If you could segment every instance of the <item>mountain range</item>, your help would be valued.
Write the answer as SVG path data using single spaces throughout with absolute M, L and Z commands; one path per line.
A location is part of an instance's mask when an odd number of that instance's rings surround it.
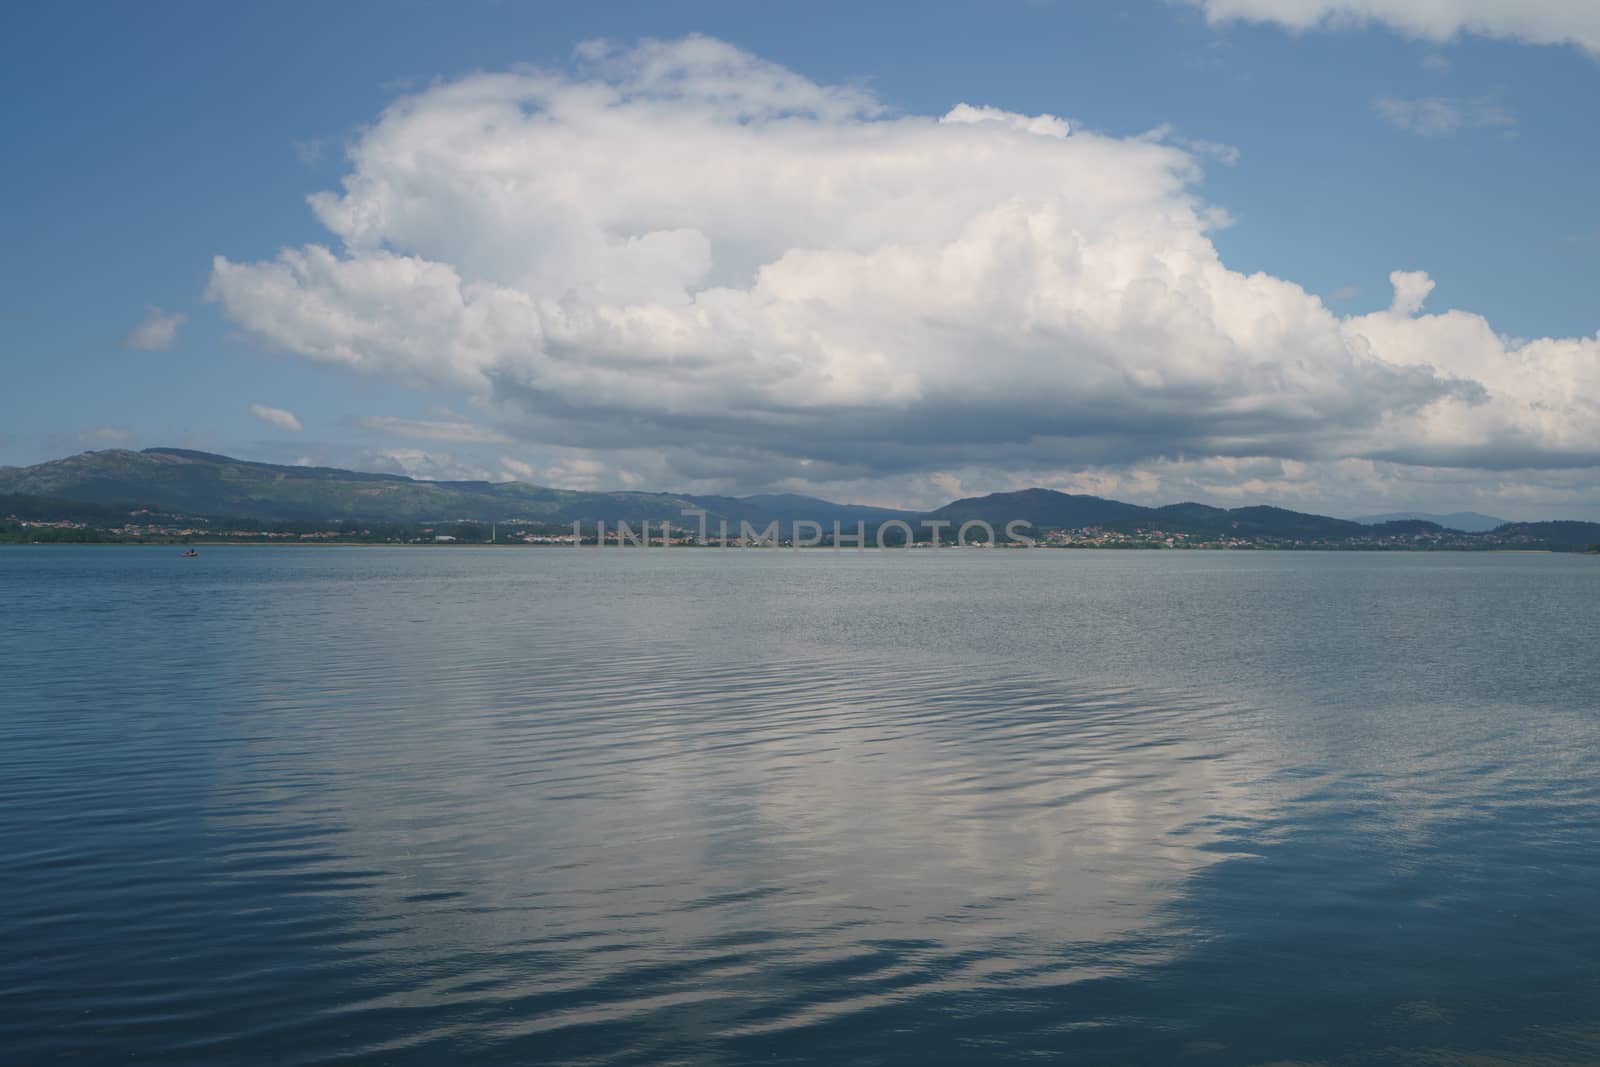
M 915 513 L 860 505 L 844 505 L 793 494 L 765 494 L 742 498 L 654 492 L 593 492 L 556 489 L 516 482 L 426 481 L 403 476 L 320 467 L 261 463 L 187 449 L 152 448 L 141 451 L 111 450 L 92 451 L 28 467 L 0 467 L 0 511 L 48 511 L 66 506 L 119 510 L 144 509 L 171 514 L 253 520 L 258 522 L 339 521 L 371 523 L 413 523 L 458 520 L 486 522 L 522 519 L 559 525 L 673 520 L 692 526 L 680 513 L 686 509 L 705 509 L 713 529 L 718 521 L 788 525 L 798 519 L 875 523 Z
M 1395 521 L 1418 520 L 1434 523 L 1445 528 L 1468 532 L 1484 532 L 1510 524 L 1510 520 L 1469 511 L 1444 514 L 1413 512 L 1396 512 L 1354 517 L 1355 521 L 1366 524 L 1376 524 Z
M 124 519 L 132 511 L 270 523 L 302 522 L 415 523 L 520 520 L 562 525 L 670 520 L 688 528 L 696 524 L 682 512 L 703 509 L 712 532 L 725 520 L 734 533 L 744 521 L 760 529 L 775 521 L 787 537 L 796 521 L 873 526 L 896 518 L 916 526 L 922 520 L 983 520 L 998 530 L 1013 520 L 1025 520 L 1038 530 L 1097 528 L 1113 531 L 1159 530 L 1188 537 L 1298 543 L 1380 542 L 1386 539 L 1448 540 L 1452 543 L 1581 549 L 1600 542 L 1600 524 L 1578 522 L 1500 523 L 1489 530 L 1465 530 L 1465 523 L 1490 518 L 1466 513 L 1438 517 L 1374 516 L 1375 522 L 1354 521 L 1260 505 L 1226 509 L 1191 502 L 1153 507 L 1039 488 L 956 500 L 928 513 L 841 503 L 793 494 L 766 494 L 742 497 L 654 492 L 607 492 L 563 490 L 516 482 L 438 481 L 321 467 L 267 464 L 185 449 L 93 450 L 29 467 L 0 467 L 0 517 Z M 1464 522 L 1451 528 L 1437 518 Z

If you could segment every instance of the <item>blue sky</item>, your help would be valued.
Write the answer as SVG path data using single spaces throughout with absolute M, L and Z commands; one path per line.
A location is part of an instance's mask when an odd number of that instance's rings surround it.
M 516 477 L 555 484 L 750 491 L 780 487 L 899 504 L 1037 483 L 1134 499 L 1270 502 L 1349 514 L 1415 508 L 1599 518 L 1592 403 L 1600 309 L 1600 211 L 1592 190 L 1600 165 L 1600 61 L 1588 15 L 1539 29 L 1557 44 L 1405 23 L 1298 27 L 1260 0 L 1246 20 L 1190 4 L 525 4 L 38 5 L 13 10 L 2 49 L 9 151 L 0 310 L 7 381 L 0 463 L 31 463 L 91 447 L 182 445 L 277 461 L 315 461 L 436 476 Z M 824 362 L 816 388 L 762 392 L 770 375 L 715 391 L 684 378 L 685 356 L 658 335 L 633 340 L 627 359 L 660 358 L 621 383 L 597 376 L 608 357 L 594 338 L 567 337 L 575 357 L 498 349 L 464 373 L 435 371 L 366 330 L 331 357 L 323 336 L 264 327 L 329 304 L 301 277 L 289 307 L 257 299 L 279 250 L 325 245 L 349 264 L 372 252 L 416 257 L 524 293 L 469 229 L 484 220 L 439 214 L 356 250 L 305 202 L 363 167 L 350 156 L 396 100 L 439 90 L 485 72 L 551 71 L 573 92 L 637 77 L 641 42 L 702 34 L 754 63 L 739 76 L 781 68 L 812 85 L 849 87 L 873 100 L 871 113 L 808 117 L 835 148 L 862 126 L 948 115 L 957 104 L 1066 119 L 1081 144 L 1096 136 L 1127 157 L 1092 180 L 1139 184 L 1173 163 L 1135 159 L 1139 143 L 1162 143 L 1194 163 L 1183 192 L 1153 191 L 1145 208 L 1079 196 L 1069 226 L 1041 192 L 1028 203 L 1060 231 L 1031 230 L 1049 256 L 1077 233 L 1107 262 L 1192 246 L 1190 227 L 1152 237 L 1134 222 L 1097 232 L 1108 211 L 1160 214 L 1186 197 L 1229 217 L 1202 237 L 1234 276 L 1266 275 L 1301 288 L 1337 320 L 1393 315 L 1391 271 L 1425 272 L 1434 287 L 1406 321 L 1344 330 L 1358 362 L 1372 346 L 1382 374 L 1324 350 L 1326 328 L 1273 340 L 1269 355 L 1236 331 L 1220 285 L 1255 307 L 1242 280 L 1204 283 L 1234 349 L 1183 350 L 1180 326 L 1122 321 L 1084 341 L 1105 324 L 1082 284 L 1056 277 L 1035 300 L 1061 299 L 1082 316 L 1016 340 L 1007 307 L 958 325 L 975 348 L 932 356 L 882 340 L 870 311 L 835 298 L 811 352 L 753 333 L 749 343 L 778 362 Z M 1009 197 L 1008 167 L 1055 166 L 995 121 L 992 207 Z M 673 164 L 602 139 L 578 117 L 569 133 L 621 175 Z M 716 280 L 726 249 L 749 237 L 775 261 L 810 238 L 725 231 L 705 222 Z M 1481 319 L 1506 350 L 1459 356 L 1463 324 L 1432 320 L 1450 308 Z M 994 395 L 941 366 L 964 366 L 1015 340 L 1019 362 L 996 360 Z M 1155 346 L 1113 395 L 1077 384 L 1144 345 Z M 922 324 L 967 295 L 920 290 L 904 314 Z M 822 152 L 808 183 L 846 181 L 860 158 Z M 705 97 L 651 85 L 642 91 L 708 123 Z M 1313 383 L 1229 392 L 1242 379 L 1279 382 L 1304 359 L 1317 361 Z M 705 206 L 661 193 L 657 230 L 679 232 L 670 210 L 703 219 Z M 935 235 L 908 230 L 884 235 L 881 248 L 933 247 Z M 794 120 L 768 117 L 758 151 L 784 144 Z M 380 315 L 409 298 L 393 293 L 338 312 Z M 608 68 L 574 54 L 597 37 L 614 42 Z M 217 295 L 215 256 L 247 268 Z M 528 225 L 546 225 L 562 203 L 527 203 Z M 834 359 L 876 367 L 843 385 Z M 1568 346 L 1553 354 L 1518 347 L 1540 337 Z M 1215 420 L 1174 416 L 1193 397 Z M 803 432 L 774 434 L 778 417 L 804 422 Z M 1057 359 L 1050 337 L 1086 346 Z M 862 255 L 848 234 L 826 251 Z M 974 280 L 1010 292 L 1011 275 Z M 1241 429 L 1239 411 L 1273 414 Z M 851 449 L 808 448 L 845 435 Z M 650 304 L 636 293 L 605 307 Z

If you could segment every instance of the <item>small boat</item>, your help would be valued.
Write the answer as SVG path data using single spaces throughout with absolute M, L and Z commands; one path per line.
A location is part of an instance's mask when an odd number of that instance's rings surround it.
M 182 558 L 196 558 L 199 554 L 196 549 L 190 548 L 182 553 Z

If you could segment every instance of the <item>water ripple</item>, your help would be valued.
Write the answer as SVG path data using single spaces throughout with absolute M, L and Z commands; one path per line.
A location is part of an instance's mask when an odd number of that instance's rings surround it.
M 1080 570 L 1048 594 L 1039 573 L 1013 583 L 989 561 L 952 564 L 926 602 L 991 608 L 907 629 L 917 604 L 895 562 L 717 564 L 529 554 L 342 552 L 234 553 L 173 575 L 152 553 L 0 554 L 3 595 L 52 619 L 0 649 L 0 666 L 19 694 L 1 718 L 0 1044 L 24 1062 L 154 1059 L 171 1063 L 972 1063 L 1073 1056 L 1077 1062 L 1442 1062 L 1467 1055 L 1573 1063 L 1600 1058 L 1600 1041 L 1580 1024 L 1597 988 L 1600 786 L 1587 771 L 1600 739 L 1594 671 L 1574 669 L 1563 641 L 1571 573 L 1526 570 L 1547 605 L 1548 656 L 1520 701 L 1419 686 L 1362 633 L 1304 615 L 1306 563 L 1232 564 L 1271 634 L 1318 625 L 1356 675 L 1333 689 L 1294 642 L 1270 653 L 1193 645 L 1192 620 L 1161 615 L 1162 589 L 1210 587 L 1214 571 Z M 1020 603 L 1037 619 L 1077 618 L 1064 635 L 1043 626 L 996 648 L 983 622 Z M 1396 584 L 1383 560 L 1371 576 L 1335 562 L 1316 603 Z M 91 604 L 139 621 L 71 642 L 65 629 Z M 777 588 L 794 629 L 764 630 Z M 1481 594 L 1503 610 L 1506 593 L 1486 563 Z M 1111 588 L 1143 607 L 1146 641 Z

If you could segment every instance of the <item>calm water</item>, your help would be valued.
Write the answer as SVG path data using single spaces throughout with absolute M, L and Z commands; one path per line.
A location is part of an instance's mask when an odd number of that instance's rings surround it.
M 0 1060 L 10 1063 L 984 1064 L 1016 1062 L 1238 1064 L 1589 1064 L 1600 1062 L 1600 560 L 1572 556 L 1050 552 L 887 554 L 216 548 L 189 562 L 168 549 L 20 548 L 0 554 Z

